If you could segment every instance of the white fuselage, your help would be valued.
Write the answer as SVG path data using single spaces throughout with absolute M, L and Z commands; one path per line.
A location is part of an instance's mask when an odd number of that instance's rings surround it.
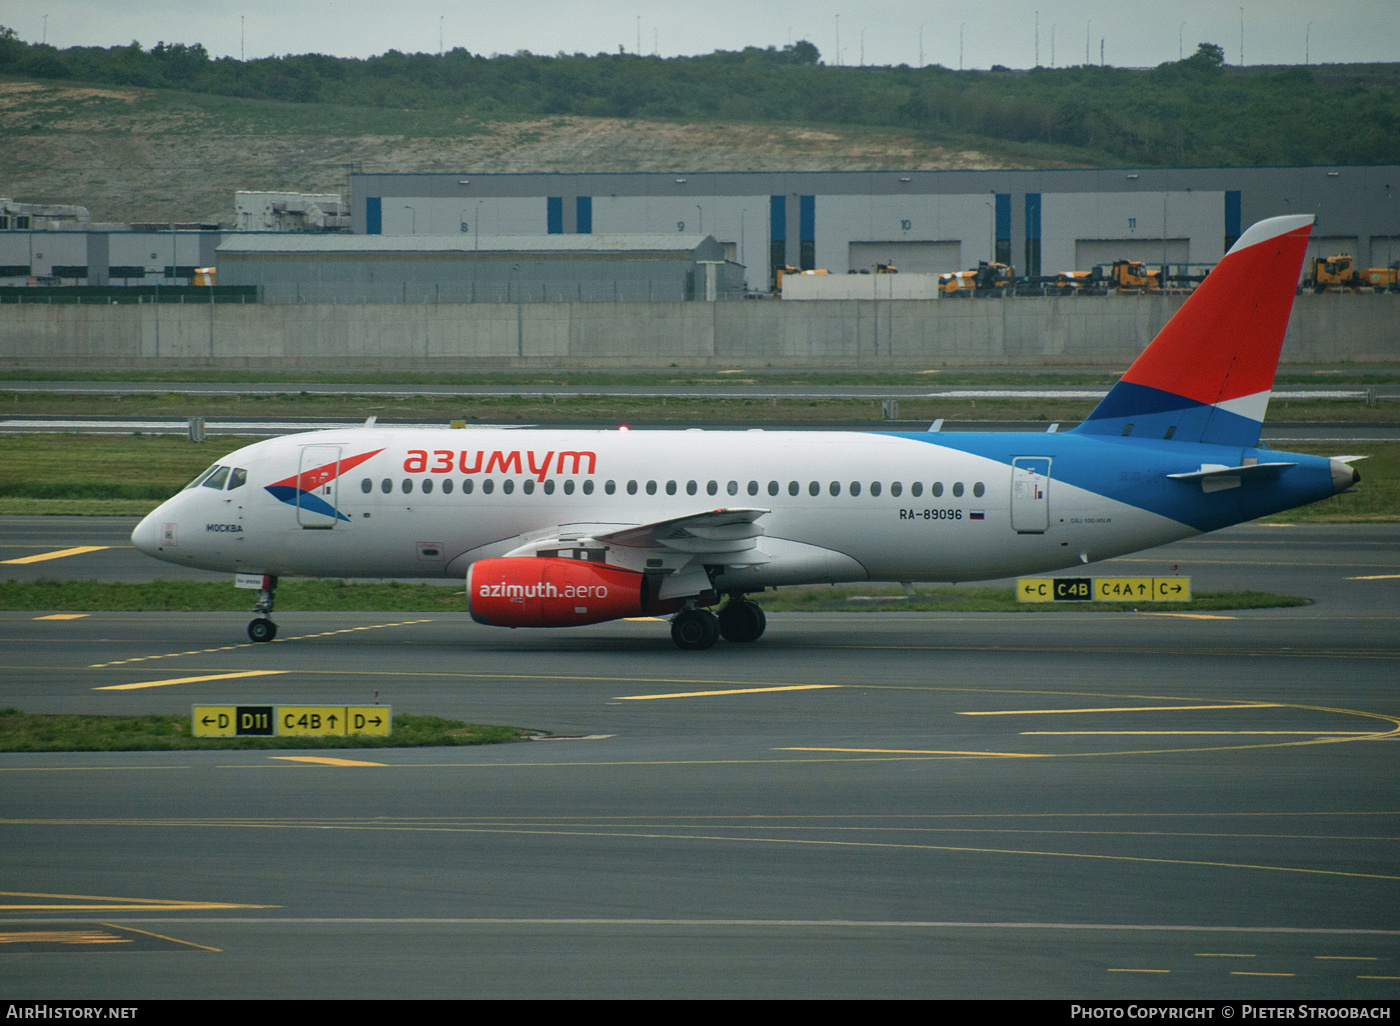
M 752 590 L 770 585 L 861 580 L 968 581 L 1055 569 L 1165 543 L 1196 532 L 1180 522 L 1054 479 L 1029 513 L 1046 523 L 1013 526 L 1013 475 L 1007 463 L 926 440 L 865 432 L 480 430 L 355 428 L 290 436 L 254 443 L 219 461 L 246 471 L 246 483 L 234 489 L 190 486 L 148 516 L 132 536 L 139 549 L 173 563 L 234 573 L 377 578 L 461 577 L 473 561 L 517 551 L 533 537 L 566 535 L 572 525 L 580 537 L 720 509 L 760 509 L 765 564 L 723 570 L 719 586 Z M 1017 435 L 1011 453 L 1028 457 L 1045 456 L 1056 436 Z M 325 482 L 309 472 L 328 465 L 335 468 Z

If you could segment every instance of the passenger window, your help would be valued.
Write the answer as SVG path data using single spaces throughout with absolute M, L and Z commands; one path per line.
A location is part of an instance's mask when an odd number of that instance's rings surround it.
M 717 494 L 718 490 L 718 482 L 712 480 L 707 483 L 707 495 L 713 496 Z
M 696 481 L 692 480 L 687 482 L 686 489 L 687 494 L 693 496 L 697 494 L 698 490 L 698 485 Z
M 751 496 L 756 496 L 759 491 L 759 485 L 757 481 L 751 481 L 748 484 L 748 494 Z
M 474 487 L 474 483 L 472 478 L 466 478 L 463 482 L 462 489 L 464 494 L 472 494 Z
M 569 495 L 573 494 L 575 487 L 575 483 L 573 479 L 566 479 L 563 488 L 565 494 Z
M 779 494 L 780 488 L 779 482 L 775 480 L 768 483 L 768 492 L 770 496 L 775 496 Z
M 426 494 L 431 493 L 433 489 L 433 483 L 432 479 L 424 479 L 421 483 L 421 491 Z
M 393 487 L 391 479 L 386 478 L 381 481 L 381 491 L 385 494 L 391 494 Z
M 820 495 L 820 484 L 816 480 L 809 483 L 809 494 L 814 497 Z
M 525 494 L 533 494 L 536 482 L 532 479 L 525 479 L 522 483 L 522 488 Z
M 482 490 L 484 494 L 491 494 L 494 490 L 494 480 L 492 479 L 488 478 L 482 481 Z
M 943 493 L 943 484 L 940 482 L 934 482 L 931 487 L 930 492 L 933 497 L 941 497 Z
M 983 496 L 985 492 L 985 485 L 981 482 L 974 483 L 973 492 L 974 496 L 979 498 Z
M 586 479 L 583 483 L 583 493 L 590 496 L 593 492 L 595 487 L 594 481 L 590 479 Z
M 606 494 L 611 495 L 615 493 L 616 487 L 615 481 L 609 479 L 605 484 L 605 490 Z
M 788 488 L 789 496 L 797 496 L 800 491 L 800 486 L 798 481 L 790 481 Z
M 911 496 L 918 497 L 922 495 L 923 488 L 922 483 L 917 481 L 911 484 Z
M 555 490 L 555 481 L 552 479 L 548 479 L 544 482 L 543 489 L 546 495 L 552 495 Z
M 850 495 L 857 498 L 861 492 L 861 484 L 857 481 L 850 482 Z
M 217 466 L 214 471 L 203 483 L 203 487 L 221 490 L 224 486 L 229 475 L 229 468 L 221 466 Z
M 442 481 L 441 487 L 444 494 L 451 494 L 454 489 L 454 483 L 452 479 L 447 478 Z
M 186 487 L 186 489 L 192 488 L 198 486 L 203 483 L 208 476 L 218 469 L 217 464 L 208 468 L 189 483 Z
M 656 494 L 657 486 L 655 480 L 651 481 L 648 481 L 646 485 L 646 491 L 648 495 L 652 495 Z
M 666 495 L 675 495 L 677 491 L 677 483 L 673 480 L 666 482 Z
M 514 490 L 514 480 L 508 478 L 503 481 L 502 487 L 504 494 L 512 494 Z
M 836 481 L 832 481 L 829 486 L 829 493 L 833 496 L 839 496 L 841 492 L 841 487 L 840 483 Z
M 235 468 L 231 474 L 228 486 L 228 490 L 233 490 L 245 484 L 247 479 L 247 470 L 244 468 Z M 364 485 L 369 486 L 370 482 L 367 478 Z M 364 487 L 363 490 L 368 492 L 370 487 Z
M 892 482 L 890 488 L 890 492 L 893 497 L 899 497 L 902 493 L 902 484 L 899 482 Z
M 952 493 L 954 497 L 961 497 L 964 492 L 964 487 L 962 482 L 956 482 L 952 488 Z
M 872 497 L 878 497 L 881 493 L 881 482 L 872 482 L 870 485 L 870 493 Z
M 366 478 L 362 480 L 361 488 L 363 493 L 368 494 L 373 490 L 373 483 L 371 479 Z
M 413 488 L 413 484 L 411 479 L 404 479 L 402 482 L 401 489 L 404 494 L 408 494 L 412 492 Z
M 738 481 L 730 480 L 727 485 L 727 491 L 729 495 L 733 496 L 738 494 Z
M 637 492 L 637 482 L 634 480 L 629 480 L 627 484 L 627 493 L 634 496 Z

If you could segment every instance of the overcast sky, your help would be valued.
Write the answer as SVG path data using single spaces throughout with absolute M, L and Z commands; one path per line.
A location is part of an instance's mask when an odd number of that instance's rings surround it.
M 1400 61 L 1400 0 L 1245 0 L 1241 2 L 1133 0 L 1121 4 L 1090 0 L 1028 0 L 988 4 L 958 0 L 802 0 L 667 2 L 660 0 L 520 0 L 490 3 L 431 0 L 386 5 L 382 0 L 234 0 L 0 0 L 0 22 L 30 42 L 45 39 L 56 47 L 166 42 L 203 43 L 212 55 L 254 58 L 307 51 L 360 58 L 389 50 L 436 52 L 440 44 L 482 53 L 637 51 L 666 56 L 787 43 L 806 38 L 818 46 L 826 63 L 839 63 L 852 65 L 865 64 L 919 64 L 921 34 L 923 62 L 958 68 L 960 26 L 964 68 L 1031 67 L 1036 63 L 1036 11 L 1039 15 L 1039 63 L 1060 66 L 1085 62 L 1086 36 L 1091 60 L 1098 63 L 1101 39 L 1106 63 L 1119 66 L 1150 66 L 1191 53 L 1202 40 L 1222 45 L 1229 63 L 1240 62 L 1242 7 L 1244 63 L 1302 64 L 1307 50 L 1312 63 Z

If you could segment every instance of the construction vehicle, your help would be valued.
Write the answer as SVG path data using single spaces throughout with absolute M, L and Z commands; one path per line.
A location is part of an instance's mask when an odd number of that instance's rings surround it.
M 203 267 L 194 269 L 194 274 L 191 280 L 191 284 L 195 286 L 214 286 L 216 283 L 216 267 Z
M 1312 288 L 1316 293 L 1354 291 L 1361 285 L 1361 279 L 1354 265 L 1354 258 L 1349 254 L 1340 254 L 1332 256 L 1315 258 L 1308 263 L 1308 272 L 1304 279 L 1304 286 Z
M 1161 269 L 1148 269 L 1143 261 L 1117 260 L 1111 265 L 1107 277 L 1110 285 L 1116 288 L 1119 294 L 1143 293 L 1161 290 Z
M 1389 291 L 1400 291 L 1400 261 L 1388 267 L 1362 269 L 1359 273 L 1362 287 L 1371 289 L 1378 292 Z
M 949 296 L 964 296 L 984 294 L 991 290 L 1005 289 L 1012 284 L 1013 268 L 1009 265 L 993 262 L 979 261 L 978 267 L 970 270 L 941 274 L 939 278 L 939 292 Z

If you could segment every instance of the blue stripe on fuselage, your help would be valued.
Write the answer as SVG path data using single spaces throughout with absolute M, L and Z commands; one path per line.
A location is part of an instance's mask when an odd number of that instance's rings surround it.
M 1055 505 L 1054 481 L 1061 481 L 1084 490 L 1165 517 L 1204 533 L 1330 497 L 1334 492 L 1329 461 L 1325 457 L 1279 452 L 1275 450 L 1078 434 L 921 432 L 897 433 L 898 437 L 980 456 L 1006 464 L 1009 476 L 1012 458 L 1036 456 L 1052 457 L 1050 502 Z M 1296 462 L 1276 477 L 1247 480 L 1239 487 L 1205 494 L 1198 483 L 1170 480 L 1166 474 L 1197 472 L 1204 463 L 1239 467 L 1247 457 L 1262 462 Z

